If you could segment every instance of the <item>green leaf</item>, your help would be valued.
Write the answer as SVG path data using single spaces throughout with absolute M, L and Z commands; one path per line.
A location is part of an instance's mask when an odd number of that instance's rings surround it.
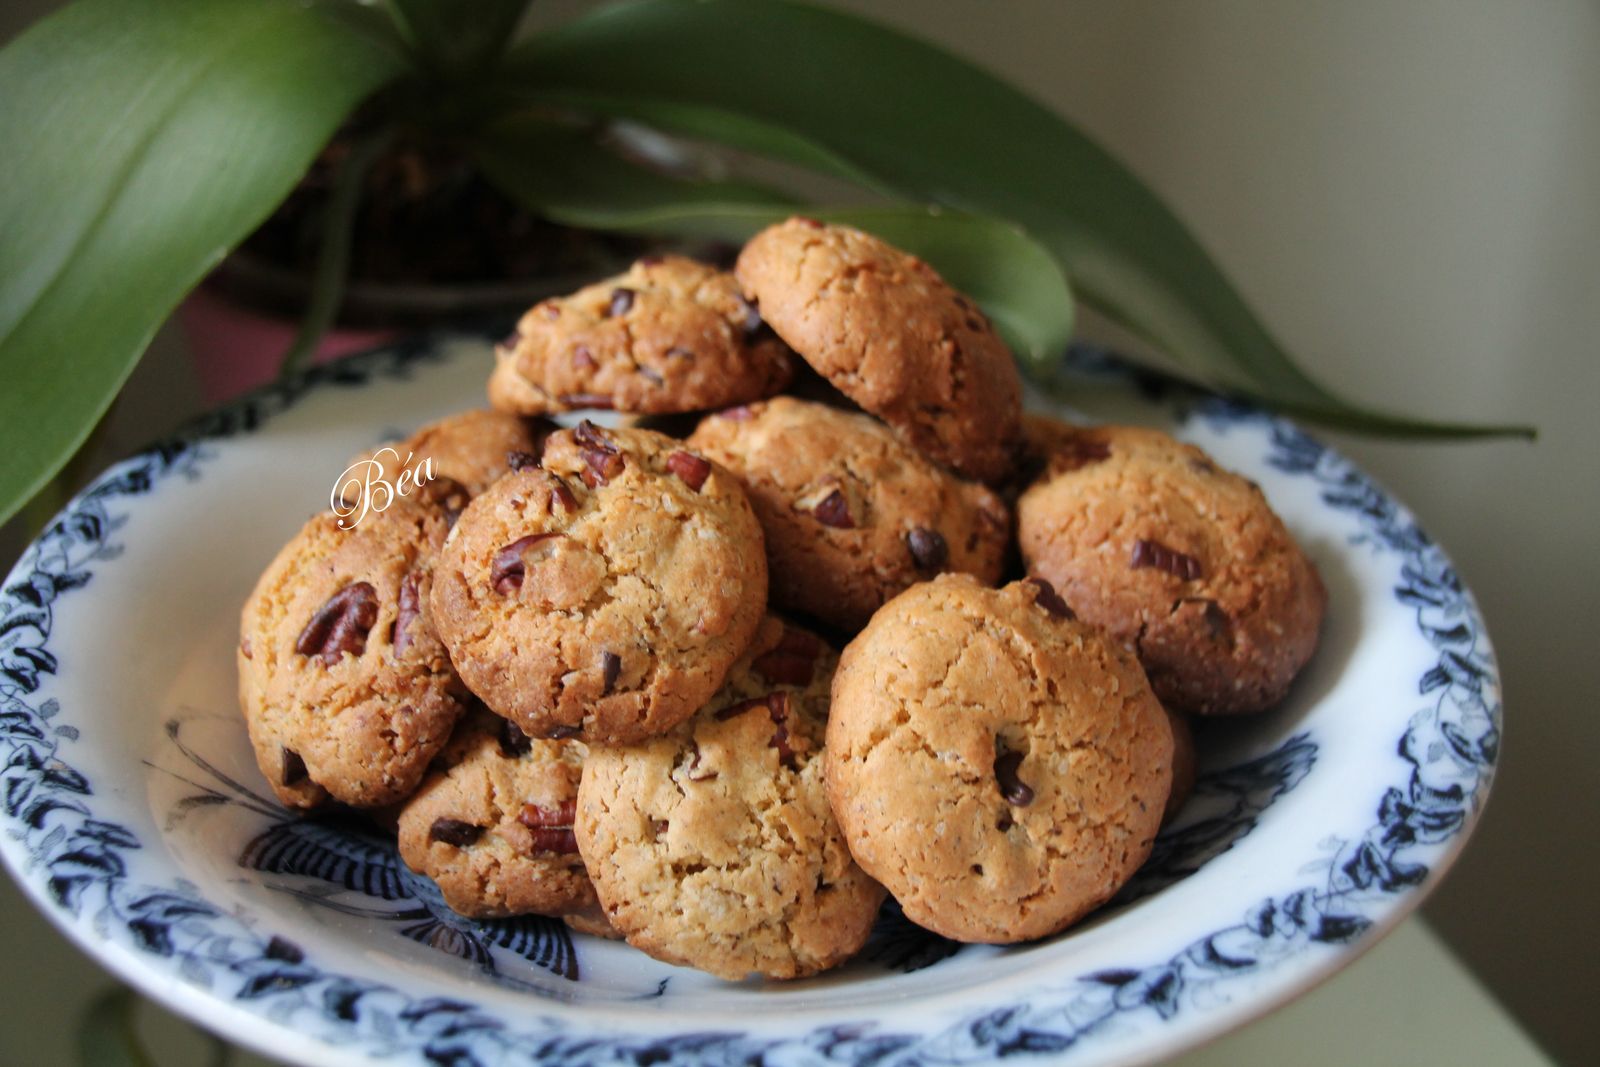
M 486 176 L 527 207 L 569 225 L 606 229 L 641 229 L 629 221 L 668 208 L 703 208 L 709 210 L 753 205 L 781 209 L 785 216 L 798 204 L 792 197 L 772 189 L 745 182 L 702 180 L 636 164 L 599 144 L 595 130 L 555 124 L 519 114 L 489 125 L 471 140 L 471 151 Z M 701 231 L 702 236 L 725 236 L 724 232 Z
M 433 69 L 448 75 L 467 73 L 482 64 L 495 60 L 503 52 L 532 0 L 388 0 L 387 4 L 401 32 L 413 50 Z
M 9 516 L 71 455 L 112 400 L 156 329 L 184 293 L 280 203 L 326 140 L 357 103 L 403 68 L 401 53 L 334 6 L 267 0 L 80 0 L 32 27 L 0 53 L 0 143 L 6 146 L 5 180 L 0 186 L 0 453 L 0 521 Z
M 930 201 L 1015 222 L 1057 255 L 1082 298 L 1166 351 L 1195 379 L 1334 423 L 1378 432 L 1457 435 L 1527 432 L 1513 428 L 1434 424 L 1367 410 L 1332 395 L 1295 365 L 1176 216 L 1135 176 L 1076 128 L 1003 81 L 940 49 L 851 15 L 780 0 L 639 0 L 603 9 L 540 35 L 506 57 L 507 83 L 527 101 L 631 118 L 872 183 L 918 202 Z
M 628 163 L 597 145 L 586 131 L 563 130 L 526 119 L 492 127 L 475 149 L 481 167 L 505 192 L 539 213 L 569 225 L 718 239 L 741 243 L 759 229 L 796 213 L 794 203 L 781 193 L 742 183 L 685 180 Z M 912 206 L 803 209 L 806 215 L 856 226 L 926 259 L 952 284 L 979 301 L 1013 350 L 1036 364 L 1056 358 L 1071 338 L 1073 316 L 1071 295 L 1061 269 L 1049 252 L 1014 226 L 966 213 Z

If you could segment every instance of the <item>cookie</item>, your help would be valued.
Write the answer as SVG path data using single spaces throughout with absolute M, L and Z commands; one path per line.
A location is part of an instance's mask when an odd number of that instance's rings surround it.
M 611 924 L 604 911 L 597 902 L 592 905 L 577 911 L 567 913 L 562 916 L 563 922 L 575 932 L 608 940 L 623 940 L 623 934 Z
M 625 273 L 566 296 L 541 302 L 525 313 L 513 335 L 496 350 L 496 366 L 489 383 L 489 402 L 498 409 L 526 414 L 597 408 L 639 413 L 702 411 L 770 396 L 780 391 L 792 376 L 792 355 L 739 292 L 733 276 L 687 258 L 669 256 L 639 260 Z
M 901 432 L 914 447 L 967 477 L 990 483 L 1002 481 L 1011 467 L 1020 437 L 1021 385 L 1011 353 L 976 305 L 945 283 L 927 263 L 856 229 L 793 217 L 756 235 L 744 248 L 735 267 L 739 283 L 774 330 L 839 390 Z
M 268 566 L 243 609 L 238 654 L 241 704 L 260 769 L 280 801 L 292 807 L 313 807 L 329 797 L 349 805 L 374 808 L 402 799 L 416 788 L 462 711 L 465 693 L 431 624 L 429 608 L 433 556 L 446 534 L 446 510 L 421 497 L 396 499 L 385 511 L 370 513 L 352 529 L 342 529 L 331 512 L 313 517 Z
M 1063 428 L 1049 450 L 1045 470 L 1017 501 L 1018 540 L 1027 570 L 1050 581 L 1076 613 L 1134 648 L 1159 698 L 1177 710 L 1207 715 L 1258 712 L 1279 703 L 1316 648 L 1327 597 L 1317 572 L 1255 484 L 1223 469 L 1201 450 L 1149 429 L 1106 426 L 1080 430 Z
M 431 596 L 436 625 L 464 682 L 495 711 L 535 736 L 622 744 L 667 731 L 708 700 L 749 643 L 765 610 L 767 575 L 761 530 L 736 477 L 672 439 L 642 429 L 601 429 L 586 423 L 548 438 L 541 466 L 511 472 L 474 499 L 461 515 L 441 552 Z
M 966 575 L 945 575 L 907 590 L 884 607 L 845 649 L 835 678 L 827 738 L 827 785 L 834 811 L 857 862 L 888 889 L 915 923 L 956 940 L 1000 943 L 1032 940 L 1063 929 L 1112 896 L 1144 861 L 1154 840 L 1171 783 L 1172 737 L 1167 718 L 1130 653 L 1069 613 L 1045 583 L 1027 579 L 994 591 Z
M 707 417 L 688 443 L 741 478 L 766 536 L 772 601 L 853 633 L 885 602 L 910 585 L 945 571 L 967 571 L 989 585 L 999 579 L 1008 546 L 1010 516 L 1003 502 L 986 487 L 958 479 L 927 460 L 873 418 L 783 396 Z
M 459 413 L 428 424 L 406 439 L 363 454 L 350 464 L 356 478 L 365 478 L 372 461 L 378 462 L 375 473 L 392 483 L 403 468 L 413 470 L 413 481 L 420 483 L 449 478 L 463 487 L 470 496 L 476 496 L 509 470 L 509 459 L 530 456 L 536 461 L 544 449 L 544 439 L 560 428 L 548 419 L 524 418 L 499 411 L 478 410 Z
M 481 708 L 463 720 L 423 784 L 401 810 L 398 826 L 399 854 L 411 869 L 434 880 L 451 910 L 474 919 L 530 914 L 560 915 L 595 907 L 595 896 L 578 852 L 572 828 L 578 787 L 587 750 L 581 742 L 531 739 L 513 724 Z
M 750 650 L 707 706 L 671 734 L 633 746 L 593 751 L 579 793 L 577 839 L 605 912 L 630 943 L 662 961 L 693 966 L 733 981 L 754 974 L 783 979 L 816 973 L 849 958 L 865 943 L 884 893 L 852 860 L 829 809 L 823 779 L 822 746 L 835 654 L 813 635 L 768 617 Z

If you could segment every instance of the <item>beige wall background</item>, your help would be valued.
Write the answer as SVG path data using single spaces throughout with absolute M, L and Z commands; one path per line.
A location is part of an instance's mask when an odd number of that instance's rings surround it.
M 1416 446 L 1328 436 L 1417 511 L 1480 598 L 1499 652 L 1507 697 L 1504 757 L 1487 815 L 1464 857 L 1425 908 L 1427 918 L 1492 990 L 1557 1057 L 1576 1062 L 1592 1056 L 1592 991 L 1600 988 L 1600 927 L 1591 898 L 1600 870 L 1600 717 L 1592 626 L 1600 580 L 1600 200 L 1600 6 L 1579 0 L 1518 3 L 1471 0 L 1364 0 L 1075 3 L 1047 0 L 835 0 L 933 39 L 1007 76 L 1087 129 L 1160 191 L 1194 228 L 1280 338 L 1325 382 L 1354 396 L 1400 410 L 1467 419 L 1533 421 L 1540 441 Z M 179 345 L 166 336 L 137 373 L 112 429 L 110 447 L 126 451 L 169 429 L 196 400 Z M 0 0 L 0 40 L 52 5 L 48 0 Z M 556 17 L 590 3 L 540 0 L 535 17 Z
M 1414 509 L 1480 598 L 1501 661 L 1506 703 L 1503 760 L 1484 821 L 1459 863 L 1424 909 L 1430 922 L 1543 1044 L 1565 1062 L 1591 1058 L 1595 1026 L 1587 995 L 1600 988 L 1600 928 L 1591 890 L 1600 872 L 1600 718 L 1592 619 L 1600 585 L 1600 171 L 1600 7 L 1591 3 L 1349 0 L 1074 3 L 856 0 L 847 5 L 919 32 L 1009 77 L 1087 129 L 1160 191 L 1198 233 L 1280 338 L 1324 381 L 1350 395 L 1408 412 L 1538 424 L 1539 441 L 1406 446 L 1325 434 Z

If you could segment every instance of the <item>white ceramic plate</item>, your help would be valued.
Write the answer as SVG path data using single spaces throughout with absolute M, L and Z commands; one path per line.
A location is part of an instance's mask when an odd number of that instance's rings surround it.
M 1464 843 L 1490 788 L 1501 719 L 1496 666 L 1473 599 L 1408 512 L 1344 460 L 1284 421 L 1197 396 L 1140 392 L 1094 351 L 1076 351 L 1075 415 L 1164 425 L 1258 481 L 1320 568 L 1330 593 L 1329 620 L 1320 651 L 1283 708 L 1250 721 L 1207 724 L 1201 735 L 1203 774 L 1195 797 L 1119 902 L 1063 936 L 1016 948 L 956 947 L 886 913 L 864 956 L 841 970 L 796 984 L 725 983 L 537 919 L 475 924 L 451 915 L 428 883 L 406 871 L 389 844 L 352 820 L 291 818 L 266 798 L 236 709 L 234 657 L 239 605 L 274 552 L 327 497 L 352 453 L 480 400 L 491 352 L 481 340 L 402 344 L 315 372 L 293 387 L 270 389 L 202 420 L 190 433 L 113 467 L 78 498 L 25 554 L 0 591 L 0 848 L 17 879 L 66 934 L 137 987 L 233 1041 L 304 1063 L 563 1063 L 964 1064 L 1013 1057 L 1087 1064 L 1148 1062 L 1203 1042 L 1305 991 L 1368 946 L 1421 901 Z

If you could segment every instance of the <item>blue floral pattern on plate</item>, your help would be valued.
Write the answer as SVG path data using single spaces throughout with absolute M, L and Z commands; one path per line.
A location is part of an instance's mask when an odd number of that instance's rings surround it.
M 1475 817 L 1491 782 L 1501 725 L 1497 673 L 1478 612 L 1447 559 L 1406 512 L 1349 463 L 1284 420 L 1182 390 L 1159 399 L 1217 435 L 1264 429 L 1267 466 L 1314 484 L 1325 507 L 1357 521 L 1350 550 L 1398 557 L 1401 579 L 1391 592 L 1437 655 L 1414 683 L 1420 706 L 1393 740 L 1406 772 L 1371 799 L 1371 823 L 1360 835 L 1327 840 L 1305 860 L 1303 885 L 1247 904 L 1233 922 L 1189 939 L 1164 956 L 1074 975 L 1023 998 L 915 1027 L 852 1022 L 781 1033 L 685 1026 L 653 1033 L 610 1033 L 531 1013 L 512 1018 L 469 999 L 415 995 L 402 986 L 319 966 L 313 951 L 229 913 L 181 877 L 158 885 L 130 877 L 130 857 L 145 846 L 91 779 L 72 765 L 81 727 L 61 724 L 58 700 L 39 695 L 62 666 L 51 646 L 54 611 L 63 598 L 83 595 L 99 569 L 117 566 L 127 500 L 202 474 L 216 442 L 252 433 L 313 390 L 362 387 L 447 361 L 439 345 L 423 339 L 319 369 L 206 417 L 181 436 L 113 467 L 74 501 L 28 550 L 0 594 L 0 780 L 10 861 L 65 921 L 120 935 L 140 954 L 167 962 L 183 982 L 335 1047 L 442 1063 L 963 1063 L 1086 1050 L 1119 1022 L 1143 1028 L 1217 1010 L 1232 988 L 1325 946 L 1349 945 L 1407 903 Z M 575 984 L 582 977 L 582 948 L 552 919 L 473 924 L 447 912 L 431 884 L 407 871 L 383 836 L 350 819 L 292 817 L 185 746 L 176 720 L 166 734 L 195 768 L 194 789 L 171 809 L 168 824 L 216 805 L 244 806 L 262 821 L 236 862 L 300 900 L 393 927 L 396 935 L 460 957 L 497 982 L 549 995 L 496 965 L 508 955 Z M 1314 732 L 1304 730 L 1255 758 L 1205 772 L 1184 819 L 1160 838 L 1151 860 L 1112 906 L 1133 906 L 1205 867 L 1251 832 L 1263 812 L 1313 772 L 1320 749 Z M 971 950 L 924 932 L 888 907 L 863 957 L 905 973 L 932 969 Z M 1098 376 L 1123 374 L 1100 352 L 1079 349 L 1076 366 Z

